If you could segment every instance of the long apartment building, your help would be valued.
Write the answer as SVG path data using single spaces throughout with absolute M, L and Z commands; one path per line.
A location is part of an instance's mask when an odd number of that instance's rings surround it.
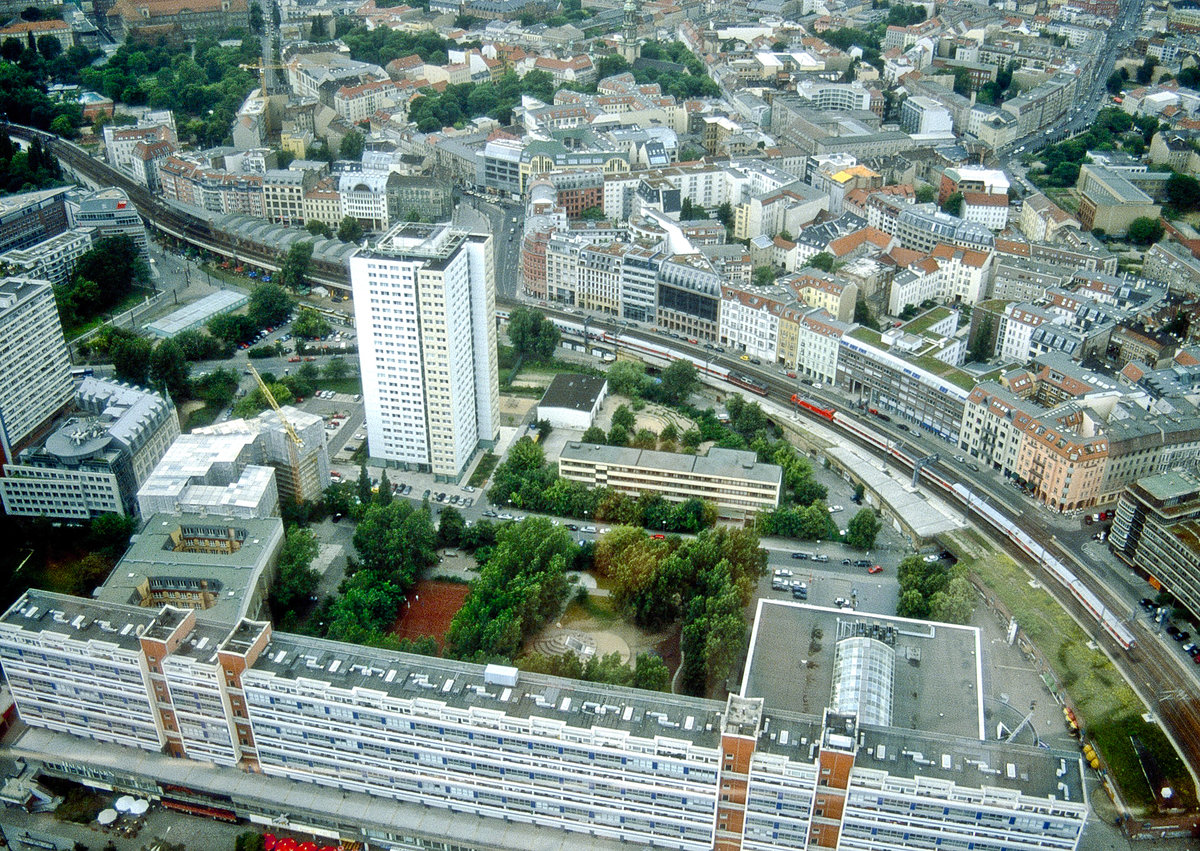
M 495 286 L 491 236 L 454 230 L 447 225 L 405 223 L 395 226 L 371 248 L 358 252 L 349 260 L 359 341 L 367 431 L 373 457 L 389 465 L 402 465 L 454 479 L 460 476 L 479 447 L 493 442 L 498 436 L 498 373 L 496 349 Z
M 659 494 L 669 501 L 681 502 L 691 498 L 699 498 L 713 503 L 722 517 L 744 519 L 760 511 L 777 508 L 782 492 L 782 470 L 776 465 L 759 463 L 753 452 L 713 447 L 705 457 L 576 442 L 569 442 L 559 456 L 559 473 L 563 478 L 636 496 L 644 492 Z
M 74 391 L 70 373 L 70 361 L 52 287 L 46 281 L 12 277 L 0 281 L 0 338 L 4 343 L 0 348 L 0 440 L 0 461 L 13 463 L 21 446 L 49 424 L 56 414 L 68 405 Z
M 569 680 L 284 634 L 251 617 L 223 623 L 202 605 L 146 607 L 29 590 L 0 618 L 0 659 L 26 730 L 11 750 L 49 775 L 149 794 L 173 809 L 269 824 L 285 813 L 289 830 L 375 848 L 544 849 L 645 847 L 709 851 L 851 848 L 860 851 L 942 848 L 999 851 L 1015 847 L 1075 851 L 1088 811 L 1080 755 L 985 738 L 978 631 L 762 600 L 741 691 L 722 702 Z M 809 683 L 799 686 L 819 709 L 804 714 L 790 708 L 797 685 L 780 667 L 796 636 L 816 629 L 825 634 Z

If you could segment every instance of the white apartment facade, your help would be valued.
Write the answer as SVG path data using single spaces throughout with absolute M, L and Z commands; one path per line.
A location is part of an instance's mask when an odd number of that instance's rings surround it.
M 0 256 L 0 261 L 24 270 L 29 277 L 45 280 L 55 286 L 65 284 L 80 257 L 92 248 L 94 235 L 98 234 L 94 227 L 81 227 L 59 234 L 28 248 L 11 250 Z
M 820 308 L 810 308 L 800 317 L 797 330 L 796 371 L 801 377 L 832 386 L 836 381 L 841 338 L 853 326 L 839 321 Z
M 182 795 L 232 816 L 268 823 L 279 815 L 263 802 L 285 800 L 292 828 L 338 841 L 377 838 L 428 848 L 451 837 L 462 851 L 565 847 L 572 842 L 607 851 L 621 844 L 692 851 L 762 851 L 838 847 L 867 851 L 942 848 L 994 851 L 1016 847 L 1076 851 L 1088 811 L 1079 754 L 858 722 L 853 713 L 804 713 L 765 704 L 764 698 L 732 695 L 724 702 L 547 677 L 497 665 L 482 666 L 278 633 L 266 622 L 208 623 L 202 611 L 114 604 L 31 590 L 0 618 L 0 657 L 22 719 L 31 727 L 16 747 L 60 747 L 52 770 L 110 789 L 117 775 L 165 798 Z M 873 638 L 848 638 L 886 660 L 902 652 Z M 179 757 L 219 766 L 178 776 Z M 247 796 L 247 777 L 279 794 Z M 327 798 L 341 792 L 346 802 L 331 813 Z M 152 753 L 114 754 L 115 744 Z M 421 818 L 422 807 L 435 808 L 435 819 Z M 71 734 L 54 741 L 45 731 Z
M 403 223 L 393 228 L 370 249 L 357 253 L 350 261 L 368 437 L 373 457 L 387 464 L 428 471 L 451 480 L 459 477 L 479 446 L 496 440 L 498 431 L 498 372 L 496 356 L 495 285 L 490 236 L 453 231 L 449 226 Z
M 383 231 L 390 225 L 387 192 L 388 174 L 359 172 L 343 173 L 339 178 L 338 190 L 342 216 L 357 219 L 366 231 Z
M 1044 324 L 1054 322 L 1055 316 L 1033 304 L 1025 303 L 1016 303 L 1006 305 L 997 334 L 999 357 L 1023 363 L 1030 358 L 1033 334 L 1037 328 Z
M 719 340 L 736 352 L 758 358 L 768 363 L 776 363 L 783 354 L 779 351 L 780 331 L 780 317 L 784 306 L 782 302 L 754 287 L 744 288 L 722 287 L 722 298 L 719 311 L 718 334 Z
M 44 281 L 25 278 L 9 277 L 0 282 L 0 339 L 6 343 L 0 349 L 0 442 L 0 461 L 13 462 L 17 448 L 70 401 L 73 393 L 69 356 L 51 285 Z

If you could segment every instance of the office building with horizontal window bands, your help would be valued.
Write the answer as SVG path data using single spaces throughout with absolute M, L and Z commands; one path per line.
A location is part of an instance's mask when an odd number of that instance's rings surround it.
M 373 461 L 432 473 L 446 480 L 459 479 L 479 447 L 493 445 L 498 435 L 498 374 L 496 344 L 494 267 L 491 236 L 457 231 L 446 224 L 399 223 L 370 248 L 359 251 L 350 262 L 368 440 Z
M 778 465 L 759 463 L 754 452 L 714 447 L 704 456 L 697 456 L 571 441 L 565 446 L 559 459 L 559 473 L 563 478 L 636 496 L 644 492 L 659 494 L 674 503 L 697 498 L 713 503 L 722 518 L 743 519 L 760 511 L 778 508 L 782 486 L 782 470 Z
M 1142 478 L 1129 486 L 1121 495 L 1117 505 L 1108 545 L 1119 558 L 1151 576 L 1195 616 L 1200 612 L 1200 478 L 1181 467 L 1167 472 Z
M 1088 810 L 1080 754 L 985 738 L 978 630 L 761 600 L 741 693 L 716 701 L 589 683 L 273 632 L 269 623 L 245 617 L 230 625 L 200 606 L 147 608 L 30 590 L 0 620 L 0 660 L 27 729 L 10 749 L 45 773 L 105 788 L 137 788 L 171 808 L 233 820 L 275 823 L 284 813 L 291 831 L 379 848 L 540 849 L 647 847 L 708 851 L 849 848 L 864 851 L 943 848 L 999 851 L 1016 847 L 1075 851 Z M 819 662 L 805 679 L 784 674 L 797 637 L 816 628 L 826 637 L 811 653 Z M 802 714 L 786 708 L 802 701 L 825 708 Z
M 13 463 L 22 445 L 47 429 L 55 416 L 69 404 L 74 391 L 70 370 L 70 360 L 52 286 L 43 280 L 11 277 L 0 280 L 0 422 L 0 462 Z

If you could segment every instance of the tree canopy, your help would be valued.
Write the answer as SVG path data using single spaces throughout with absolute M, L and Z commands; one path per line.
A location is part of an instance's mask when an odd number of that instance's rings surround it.
M 541 311 L 524 307 L 518 307 L 511 311 L 508 327 L 508 337 L 517 353 L 533 360 L 548 360 L 553 357 L 561 336 L 559 331 Z

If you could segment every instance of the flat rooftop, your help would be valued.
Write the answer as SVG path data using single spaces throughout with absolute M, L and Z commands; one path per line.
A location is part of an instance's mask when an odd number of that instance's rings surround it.
M 562 373 L 555 376 L 539 403 L 538 408 L 558 408 L 576 411 L 591 411 L 604 391 L 607 383 L 604 377 Z
M 561 454 L 561 458 L 623 467 L 698 475 L 716 478 L 731 478 L 777 484 L 782 481 L 782 469 L 777 465 L 758 462 L 755 452 L 714 447 L 705 456 L 699 456 L 623 447 L 617 447 L 571 441 L 566 444 Z
M 223 289 L 182 307 L 162 318 L 150 323 L 146 327 L 155 335 L 162 338 L 171 338 L 185 330 L 194 328 L 215 316 L 230 312 L 247 303 L 249 297 L 240 291 Z
M 935 623 L 776 600 L 760 599 L 740 694 L 744 697 L 762 697 L 767 707 L 814 715 L 830 705 L 835 667 L 834 650 L 839 630 L 888 633 L 895 653 L 894 678 L 891 711 L 894 729 L 915 730 L 936 736 L 981 739 L 985 737 L 979 631 L 974 627 Z
M 557 719 L 576 729 L 607 728 L 651 740 L 660 737 L 686 741 L 700 747 L 715 748 L 719 745 L 725 703 L 714 701 L 519 672 L 515 687 L 485 681 L 485 666 L 274 632 L 270 642 L 246 676 L 247 688 L 255 674 L 266 673 L 288 680 L 302 679 L 345 690 L 369 689 L 405 699 L 421 698 L 463 709 L 472 707 L 500 711 L 517 718 L 539 717 Z
M 149 591 L 153 600 L 169 596 L 172 590 L 195 592 L 202 590 L 212 595 L 210 607 L 197 610 L 198 618 L 227 625 L 234 624 L 251 614 L 247 609 L 257 602 L 254 590 L 259 584 L 262 572 L 269 567 L 283 538 L 283 521 L 277 517 L 251 519 L 192 514 L 156 514 L 148 518 L 144 527 L 132 540 L 130 546 L 104 583 L 93 594 L 97 600 L 105 603 L 142 606 L 145 591 Z M 180 537 L 206 538 L 222 542 L 237 542 L 228 552 L 176 549 Z M 161 605 L 147 602 L 149 612 L 157 612 Z

